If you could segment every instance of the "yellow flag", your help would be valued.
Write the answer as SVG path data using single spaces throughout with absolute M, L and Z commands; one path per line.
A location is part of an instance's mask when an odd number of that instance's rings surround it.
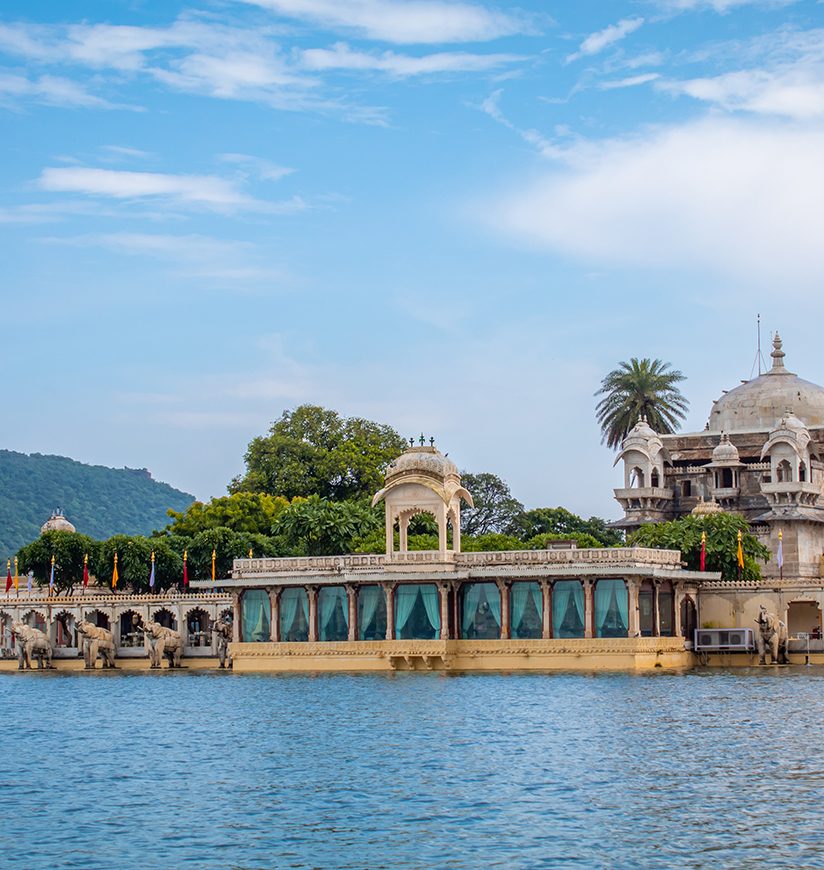
M 18 558 L 19 557 L 15 556 L 14 561 L 15 570 L 14 571 L 14 588 L 17 593 L 19 587 L 18 564 Z
M 119 577 L 118 570 L 118 557 L 115 551 L 114 558 L 114 564 L 112 578 L 112 588 L 116 589 Z
M 742 543 L 742 533 L 739 529 L 737 539 L 738 537 L 737 557 L 738 567 L 744 569 L 744 557 Z
M 211 578 L 214 583 L 216 576 L 216 551 L 217 550 L 213 549 L 211 561 Z

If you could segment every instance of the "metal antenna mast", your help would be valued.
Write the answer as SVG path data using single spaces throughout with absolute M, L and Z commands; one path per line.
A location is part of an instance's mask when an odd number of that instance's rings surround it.
M 750 378 L 751 378 L 757 366 L 759 377 L 762 373 L 762 364 L 765 369 L 766 367 L 766 363 L 763 357 L 761 349 L 761 339 L 760 316 L 760 313 L 757 314 L 757 349 L 756 358 L 751 369 Z

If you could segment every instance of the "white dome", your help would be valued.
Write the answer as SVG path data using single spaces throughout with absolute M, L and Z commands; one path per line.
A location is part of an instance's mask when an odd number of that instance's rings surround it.
M 49 531 L 59 531 L 76 532 L 75 526 L 65 518 L 65 517 L 59 509 L 53 512 L 51 516 L 41 527 L 41 535 Z
M 740 458 L 739 453 L 736 447 L 731 443 L 727 434 L 723 433 L 719 444 L 712 450 L 712 461 L 714 464 L 729 463 L 740 463 Z

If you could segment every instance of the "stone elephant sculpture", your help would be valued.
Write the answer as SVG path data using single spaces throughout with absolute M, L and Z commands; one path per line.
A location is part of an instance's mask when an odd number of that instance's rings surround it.
M 232 663 L 229 651 L 229 646 L 232 636 L 233 625 L 231 620 L 224 617 L 212 623 L 212 631 L 215 638 L 216 648 L 220 668 L 231 667 Z
M 115 661 L 116 648 L 115 647 L 113 633 L 86 620 L 81 620 L 76 626 L 78 633 L 82 638 L 83 655 L 86 669 L 94 669 L 98 656 L 101 658 L 103 668 L 116 668 Z
M 788 632 L 786 624 L 761 604 L 756 622 L 757 626 L 755 637 L 756 645 L 759 657 L 759 664 L 765 664 L 767 651 L 769 651 L 772 664 L 785 664 L 789 662 L 787 654 Z
M 22 622 L 14 621 L 12 625 L 12 630 L 15 636 L 18 656 L 18 669 L 32 669 L 31 659 L 33 655 L 38 662 L 38 669 L 49 669 L 54 667 L 52 663 L 52 646 L 48 637 L 45 633 Z
M 172 629 L 163 626 L 156 622 L 150 622 L 139 626 L 144 633 L 144 643 L 151 662 L 150 667 L 154 669 L 161 667 L 164 655 L 169 663 L 170 668 L 180 668 L 183 649 L 183 643 L 180 633 Z

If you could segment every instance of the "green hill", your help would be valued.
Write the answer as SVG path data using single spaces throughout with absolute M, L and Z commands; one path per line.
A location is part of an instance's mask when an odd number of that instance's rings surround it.
M 101 540 L 117 533 L 147 534 L 168 524 L 167 509 L 184 510 L 195 500 L 193 496 L 154 480 L 146 469 L 118 469 L 84 464 L 63 456 L 19 453 L 0 449 L 0 557 L 4 560 L 39 535 L 40 528 L 55 508 L 60 507 L 78 531 Z

